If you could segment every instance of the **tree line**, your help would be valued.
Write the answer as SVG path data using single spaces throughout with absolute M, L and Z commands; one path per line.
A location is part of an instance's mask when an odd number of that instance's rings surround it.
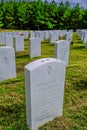
M 67 0 L 65 4 L 62 3 L 58 4 L 53 0 L 51 1 L 53 2 L 48 3 L 48 1 L 46 0 L 44 2 L 40 0 L 29 1 L 29 0 L 28 1 L 24 1 L 16 2 L 12 1 L 6 2 L 0 2 L 0 28 L 9 29 L 29 29 L 36 30 L 41 29 L 39 30 L 52 29 L 67 29 L 67 30 L 71 29 L 75 30 L 78 29 L 82 29 L 87 28 L 87 9 L 81 8 L 78 4 L 71 8 L 71 7 L 68 1 Z

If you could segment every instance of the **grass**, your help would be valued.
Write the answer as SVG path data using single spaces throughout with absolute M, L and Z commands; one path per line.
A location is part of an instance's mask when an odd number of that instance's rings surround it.
M 69 64 L 66 69 L 65 86 L 64 99 L 63 112 L 63 116 L 61 117 L 56 117 L 54 120 L 47 123 L 40 127 L 39 130 L 87 130 L 87 50 L 84 45 L 75 32 L 73 34 L 73 43 L 70 47 Z M 24 66 L 32 61 L 33 61 L 40 58 L 50 57 L 54 57 L 54 46 L 53 44 L 49 44 L 49 40 L 42 42 L 42 55 L 39 57 L 37 57 L 30 59 L 28 52 L 28 39 L 26 39 L 25 42 L 25 51 L 23 52 L 16 52 L 16 63 L 17 73 L 17 77 L 13 79 L 6 80 L 2 82 L 0 82 L 0 130 L 29 130 L 27 127 L 26 122 L 26 118 L 25 107 L 26 109 L 25 102 L 25 92 L 24 73 Z

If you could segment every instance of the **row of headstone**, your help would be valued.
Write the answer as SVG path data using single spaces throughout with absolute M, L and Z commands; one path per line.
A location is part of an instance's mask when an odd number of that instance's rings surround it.
M 69 53 L 69 49 L 70 45 L 68 41 L 66 40 L 60 40 L 55 42 L 54 41 L 55 47 L 54 54 L 54 58 L 59 59 L 65 62 L 66 64 L 67 65 L 68 65 Z M 41 56 L 41 43 L 40 39 L 36 38 L 31 38 L 30 41 L 30 48 L 29 53 L 30 51 L 30 56 L 31 58 L 39 56 Z M 21 36 L 17 36 L 13 38 L 15 39 L 14 40 L 15 44 L 13 45 L 16 47 L 14 47 L 16 51 L 23 51 L 24 49 L 24 44 L 23 37 Z M 12 40 L 13 42 L 12 37 L 11 35 L 6 35 L 6 41 L 5 41 L 7 45 L 8 46 L 13 47 Z
M 4 32 L 0 33 L 0 44 L 5 44 L 5 37 L 8 35 L 13 37 L 13 38 L 17 36 L 23 36 L 25 40 L 26 39 L 29 37 L 29 32 L 27 31 L 18 31 L 20 32 L 16 31 L 18 32 Z
M 30 31 L 30 38 L 34 37 L 39 38 L 40 38 L 42 34 L 42 40 L 44 40 L 49 39 L 50 35 L 50 33 L 51 31 L 46 30 L 48 31 L 44 31 L 40 30 L 42 31 Z
M 78 29 L 76 31 L 78 35 L 85 45 L 87 49 L 87 30 L 86 29 L 82 30 Z
M 14 39 L 14 45 L 13 44 L 12 42 L 13 42 L 12 36 L 10 35 L 6 35 L 6 38 L 5 43 L 8 47 L 9 46 L 13 47 L 14 46 L 14 47 L 16 52 L 20 51 L 24 51 L 24 40 L 22 36 L 15 36 Z M 35 37 L 31 38 L 30 39 L 30 45 L 29 49 L 30 47 L 29 54 L 31 58 L 36 57 L 41 55 L 41 42 L 39 38 L 33 38 Z M 56 43 L 54 42 L 57 41 L 57 37 L 58 39 L 57 33 L 54 32 L 54 33 L 55 34 L 51 33 L 55 40 L 52 42 Z M 56 40 L 55 38 L 56 36 Z M 70 35 L 70 32 L 69 33 Z M 70 39 L 69 40 L 70 42 Z
M 69 54 L 70 42 L 66 40 L 60 40 L 56 42 L 55 43 L 54 58 L 58 59 L 59 60 L 64 61 L 67 66 L 68 64 Z M 36 38 L 32 39 L 34 38 L 30 39 L 30 55 L 31 59 L 33 57 L 40 56 L 41 54 L 41 43 L 39 39 L 38 38 L 34 39 Z M 10 48 L 13 48 L 11 47 L 3 46 L 5 47 L 0 47 L 0 57 L 1 55 L 0 60 L 0 64 L 1 66 L 0 69 L 3 70 L 4 69 L 1 69 L 2 67 L 3 68 L 5 61 L 4 59 L 6 59 L 6 61 L 6 62 L 9 66 L 9 60 L 7 60 L 6 57 L 7 55 L 8 59 L 12 59 L 8 56 L 10 55 L 11 57 L 12 55 L 10 52 L 10 50 L 15 50 Z M 23 41 L 20 36 L 20 40 L 19 37 L 16 37 L 15 39 L 15 47 L 17 51 L 20 51 L 24 49 L 24 45 L 22 41 Z M 2 71 L 1 74 L 3 77 L 4 73 L 4 72 Z M 17 44 L 19 43 L 19 46 L 16 45 Z M 4 56 L 4 51 L 6 55 Z M 0 79 L 5 79 L 3 78 L 2 78 Z M 9 69 L 8 71 L 10 72 Z M 6 70 L 5 72 L 7 73 Z
M 40 49 L 41 45 L 40 44 L 42 43 L 38 43 L 41 41 L 42 41 L 44 36 L 47 37 L 48 37 L 47 33 L 50 32 L 49 34 L 50 36 L 50 43 L 55 43 L 58 39 L 59 41 L 59 35 L 60 31 L 58 30 L 55 31 L 55 30 L 51 31 L 35 31 L 35 35 L 36 37 L 33 37 L 32 35 L 32 38 L 30 38 L 30 52 L 29 50 L 30 54 L 31 59 L 32 58 L 38 56 L 42 55 L 41 54 L 41 50 Z M 15 36 L 14 36 L 13 40 L 11 35 L 7 35 L 9 34 L 6 32 L 5 41 L 6 46 L 9 46 L 14 47 L 16 52 L 21 51 L 25 50 L 24 49 L 24 43 L 23 36 L 17 36 L 19 35 Z M 30 31 L 30 34 L 34 34 L 34 31 Z M 19 32 L 14 32 L 14 34 L 17 34 Z M 33 45 L 31 39 L 34 38 L 33 39 Z M 64 30 L 62 36 L 63 35 L 65 34 L 64 31 L 65 32 Z M 36 40 L 37 37 L 38 40 L 39 41 Z M 35 41 L 36 45 L 35 43 L 34 45 L 34 41 Z M 39 49 L 39 50 L 36 49 L 40 48 Z M 36 53 L 37 51 L 38 53 L 39 54 Z M 44 34 L 46 35 L 41 35 Z M 36 41 L 38 42 L 36 43 L 36 42 Z
M 66 40 L 57 40 L 59 41 L 55 41 L 54 44 L 55 47 L 54 52 L 54 58 L 56 58 L 66 62 L 66 65 L 68 65 L 69 53 L 70 45 L 70 41 Z M 31 38 L 30 41 L 29 54 L 30 58 L 35 58 L 33 57 L 41 56 L 41 43 L 40 39 L 36 38 Z
M 70 36 L 69 34 L 70 37 L 70 39 L 66 40 L 54 40 L 54 47 L 55 45 L 54 54 L 54 58 L 56 58 L 66 62 L 66 65 L 68 65 L 69 54 L 70 44 L 72 36 L 71 34 L 73 33 L 70 34 L 70 32 L 69 32 Z M 34 38 L 34 37 L 30 39 L 30 45 L 29 49 L 30 47 L 29 52 L 30 58 L 35 58 L 33 57 L 41 56 L 41 42 L 39 38 Z
M 52 30 L 54 31 L 50 30 L 52 31 L 30 31 L 30 38 L 29 42 L 30 40 L 29 54 L 31 58 L 39 56 L 41 56 L 41 41 L 45 40 L 49 38 L 50 39 L 50 43 L 54 43 L 59 40 L 60 34 L 60 30 Z M 61 30 L 61 36 L 64 36 L 66 34 L 67 30 L 63 30 L 62 32 Z M 72 32 L 68 34 L 71 34 L 67 37 L 71 36 L 70 37 L 69 41 L 71 41 Z
M 50 39 L 51 44 L 52 43 L 59 39 L 59 37 L 61 37 L 65 35 L 67 31 L 68 30 L 49 30 L 41 31 L 43 30 L 39 31 L 30 31 L 30 38 L 40 38 L 41 41 L 48 39 Z M 54 37 L 55 35 L 55 39 Z M 52 36 L 52 34 L 53 34 L 53 35 Z
M 76 31 L 78 35 L 81 39 L 83 41 L 84 41 L 84 37 L 85 33 L 87 30 L 84 29 L 84 30 L 77 29 Z
M 24 37 L 22 36 L 15 36 L 14 38 L 10 35 L 6 35 L 5 38 L 5 45 L 11 47 L 13 47 L 14 48 L 16 52 L 23 51 L 24 51 Z
M 41 41 L 48 39 L 50 39 L 50 43 L 54 43 L 55 41 L 59 39 L 59 37 L 61 37 L 65 35 L 67 31 L 68 30 L 50 30 L 52 31 L 49 30 L 45 31 L 30 31 L 30 38 L 36 37 L 34 38 L 40 38 Z M 5 44 L 5 39 L 6 35 L 10 35 L 14 38 L 16 36 L 23 36 L 24 38 L 28 38 L 29 34 L 28 31 L 20 31 L 18 32 L 4 32 L 0 33 L 0 44 Z

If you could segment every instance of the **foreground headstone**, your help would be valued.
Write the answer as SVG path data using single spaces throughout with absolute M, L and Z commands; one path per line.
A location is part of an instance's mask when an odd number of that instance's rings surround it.
M 70 46 L 70 42 L 66 40 L 60 40 L 56 42 L 55 43 L 55 53 L 54 57 L 63 61 L 67 64 L 65 65 L 68 65 L 69 53 Z
M 30 58 L 36 57 L 41 55 L 41 42 L 39 38 L 31 38 L 30 41 L 30 45 L 29 50 L 30 48 L 29 52 Z
M 15 50 L 16 52 L 23 51 L 24 51 L 24 37 L 22 36 L 15 36 L 14 38 L 14 42 Z
M 13 48 L 4 46 L 5 47 L 0 47 L 0 81 L 4 81 L 3 80 L 16 77 L 16 69 L 15 60 L 15 56 L 14 49 Z
M 66 66 L 64 62 L 53 58 L 45 58 L 43 59 L 37 60 L 25 66 L 25 77 L 26 95 L 26 111 L 27 125 L 29 126 L 30 130 L 37 130 L 40 126 L 49 121 L 54 119 L 55 117 L 60 116 L 62 115 L 63 101 L 64 93 L 64 89 L 65 71 L 65 66 Z

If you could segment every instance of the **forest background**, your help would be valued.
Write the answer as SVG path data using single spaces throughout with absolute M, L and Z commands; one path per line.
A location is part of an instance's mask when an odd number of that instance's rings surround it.
M 50 3 L 46 0 L 44 2 L 40 0 L 29 1 L 25 1 L 15 2 L 16 1 L 3 2 L 4 1 L 0 2 L 0 28 L 3 29 L 13 29 L 36 30 L 46 30 L 44 29 L 51 30 L 55 29 L 57 30 L 62 29 L 66 29 L 68 30 L 73 29 L 74 31 L 77 29 L 86 29 L 87 27 L 87 9 L 80 7 L 78 3 L 73 7 L 72 8 L 67 0 L 65 4 L 62 2 L 61 2 L 58 4 L 53 0 Z

